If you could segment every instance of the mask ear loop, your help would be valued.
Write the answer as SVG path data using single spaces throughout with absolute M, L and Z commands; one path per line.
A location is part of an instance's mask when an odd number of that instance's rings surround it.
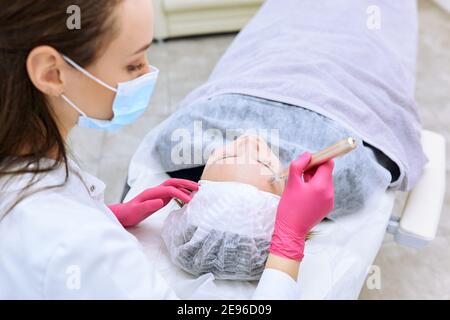
M 66 103 L 67 103 L 82 115 L 82 116 L 87 117 L 87 115 L 80 109 L 70 100 L 63 94 L 61 94 L 61 96 Z
M 114 92 L 115 92 L 119 91 L 115 88 L 107 84 L 93 75 L 91 74 L 68 57 L 64 55 L 63 54 L 63 58 L 71 65 L 86 76 L 100 84 L 105 87 Z
M 114 92 L 117 93 L 117 89 L 112 87 L 96 77 L 91 74 L 72 60 L 68 57 L 64 55 L 63 56 L 64 60 L 65 60 L 73 67 L 79 71 L 86 76 L 95 81 L 101 85 Z M 61 94 L 61 96 L 66 103 L 67 103 L 73 108 L 81 114 L 82 116 L 87 117 L 86 113 L 85 113 L 80 109 L 69 99 L 63 94 Z

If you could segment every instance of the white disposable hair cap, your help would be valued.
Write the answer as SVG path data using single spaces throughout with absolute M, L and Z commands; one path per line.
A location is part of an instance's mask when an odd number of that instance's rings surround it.
M 212 229 L 224 232 L 228 232 L 248 236 L 254 238 L 264 238 L 271 237 L 274 228 L 275 216 L 280 197 L 274 194 L 262 191 L 251 185 L 234 182 L 224 182 L 200 181 L 200 185 L 199 190 L 190 203 L 184 207 L 184 211 L 188 224 L 195 225 L 203 229 L 208 230 Z
M 170 213 L 164 224 L 162 236 L 171 257 L 172 262 L 191 274 L 198 276 L 207 273 L 212 273 L 218 279 L 249 280 L 258 280 L 263 271 L 267 258 L 275 221 L 276 213 L 280 197 L 273 194 L 261 191 L 250 185 L 233 182 L 222 182 L 200 181 L 200 186 L 198 191 L 190 202 L 182 208 Z

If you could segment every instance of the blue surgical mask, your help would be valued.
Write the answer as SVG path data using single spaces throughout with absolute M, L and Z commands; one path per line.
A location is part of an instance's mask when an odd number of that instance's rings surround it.
M 68 57 L 64 56 L 64 59 L 70 64 L 85 75 L 103 86 L 116 93 L 112 108 L 114 115 L 112 120 L 105 120 L 95 119 L 88 116 L 69 99 L 63 93 L 61 96 L 67 103 L 80 113 L 80 117 L 78 122 L 78 126 L 96 129 L 107 130 L 117 130 L 136 121 L 145 111 L 148 106 L 155 87 L 159 71 L 158 69 L 152 66 L 152 71 L 140 77 L 130 81 L 118 84 L 117 89 L 107 84 L 91 74 Z

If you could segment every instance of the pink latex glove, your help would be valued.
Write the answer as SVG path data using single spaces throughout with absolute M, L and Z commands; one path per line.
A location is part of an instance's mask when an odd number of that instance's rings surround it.
M 298 261 L 303 260 L 303 255 L 306 237 L 309 231 L 326 217 L 333 208 L 334 204 L 334 191 L 332 173 L 334 166 L 334 162 L 330 161 L 317 168 L 304 173 L 304 171 L 311 159 L 311 153 L 305 153 L 297 160 L 292 162 L 290 167 L 288 181 L 278 207 L 274 231 L 270 248 L 270 252 L 275 255 Z
M 131 227 L 136 225 L 148 217 L 168 204 L 172 198 L 177 198 L 187 204 L 192 198 L 191 193 L 198 190 L 198 183 L 187 180 L 179 179 L 170 179 L 159 186 L 145 190 L 135 198 L 128 202 L 123 204 L 119 204 L 108 206 L 118 219 L 121 224 L 125 227 Z

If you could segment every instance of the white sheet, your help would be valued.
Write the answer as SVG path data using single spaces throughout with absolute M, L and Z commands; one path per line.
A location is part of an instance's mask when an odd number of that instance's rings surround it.
M 299 299 L 356 299 L 359 295 L 369 269 L 380 247 L 394 203 L 394 192 L 390 192 L 379 194 L 375 194 L 364 209 L 351 216 L 341 218 L 335 222 L 323 222 L 314 230 L 318 233 L 313 239 L 307 242 L 304 259 L 300 267 L 299 284 L 301 293 Z M 195 278 L 172 264 L 160 236 L 163 221 L 167 215 L 177 205 L 173 202 L 161 210 L 135 228 L 128 230 L 136 236 L 143 246 L 148 257 L 170 284 L 181 299 L 250 299 L 257 283 L 217 280 L 210 274 Z M 141 171 L 140 175 L 133 178 L 133 185 L 125 200 L 130 199 L 145 189 L 157 185 L 169 177 L 164 174 L 157 174 Z

